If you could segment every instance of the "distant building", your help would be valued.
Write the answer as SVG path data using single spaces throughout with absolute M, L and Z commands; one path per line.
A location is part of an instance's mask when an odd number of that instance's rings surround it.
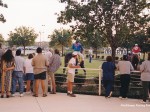
M 40 47 L 45 48 L 49 47 L 49 42 L 45 41 L 41 41 L 43 42 L 35 42 L 35 46 L 39 46 Z

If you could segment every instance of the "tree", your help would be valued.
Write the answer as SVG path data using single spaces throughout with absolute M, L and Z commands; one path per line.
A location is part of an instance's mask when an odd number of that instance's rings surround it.
M 38 34 L 36 33 L 35 33 L 34 29 L 29 27 L 22 26 L 18 28 L 17 28 L 12 32 L 13 31 L 10 32 L 8 42 L 10 46 L 16 45 L 19 46 L 23 46 L 24 48 L 24 55 L 25 53 L 25 47 L 29 45 L 32 45 L 35 41 L 36 37 L 37 39 Z
M 6 22 L 6 20 L 3 15 L 3 14 L 0 13 L 0 22 L 4 22 L 2 23 Z M 7 4 L 5 4 L 1 1 L 3 0 L 0 0 L 0 6 L 3 7 L 8 8 Z
M 67 3 L 67 5 L 64 11 L 61 11 L 57 18 L 59 23 L 68 24 L 66 23 L 76 22 L 76 25 L 73 26 L 73 28 L 82 30 L 84 32 L 93 32 L 94 35 L 97 30 L 101 36 L 100 37 L 106 38 L 112 50 L 112 56 L 114 60 L 115 58 L 115 54 L 116 48 L 120 46 L 128 40 L 129 40 L 129 35 L 133 34 L 137 31 L 142 30 L 144 30 L 147 23 L 147 19 L 148 21 L 149 19 L 148 15 L 142 16 L 140 15 L 145 8 L 148 7 L 149 4 L 146 3 L 146 0 L 137 0 L 139 1 L 133 0 L 126 0 L 125 2 L 122 0 L 94 0 L 85 5 L 76 1 L 68 0 L 61 0 L 62 3 Z M 83 37 L 86 38 L 88 37 Z
M 71 46 L 72 40 L 71 35 L 72 37 L 72 32 L 68 30 L 63 29 L 62 31 L 60 30 L 54 30 L 53 34 L 51 35 L 49 35 L 49 37 L 51 41 L 50 42 L 50 46 L 61 46 L 62 50 L 62 57 L 64 53 L 63 51 L 64 47 L 66 47 Z
M 4 41 L 4 39 L 1 33 L 0 36 L 0 42 L 3 43 Z

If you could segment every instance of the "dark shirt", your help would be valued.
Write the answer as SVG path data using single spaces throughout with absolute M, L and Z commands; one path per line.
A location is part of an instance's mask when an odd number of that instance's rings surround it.
M 114 63 L 112 62 L 105 62 L 102 64 L 103 76 L 103 80 L 114 80 L 115 71 L 116 67 Z

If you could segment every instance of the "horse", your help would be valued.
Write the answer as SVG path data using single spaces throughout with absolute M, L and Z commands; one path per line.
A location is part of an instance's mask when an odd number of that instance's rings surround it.
M 72 58 L 72 52 L 70 52 L 66 54 L 64 58 L 64 66 L 65 67 L 69 66 L 68 65 L 69 60 Z M 79 62 L 81 64 L 79 64 L 81 68 L 85 68 L 84 65 L 84 61 L 79 59 L 81 59 L 81 56 L 79 54 L 78 57 L 76 60 L 76 64 L 77 66 Z M 76 68 L 75 73 L 76 74 L 78 74 L 78 70 Z M 63 73 L 65 73 L 66 69 L 65 68 L 63 69 Z M 87 70 L 83 69 L 85 75 L 86 75 L 86 71 Z

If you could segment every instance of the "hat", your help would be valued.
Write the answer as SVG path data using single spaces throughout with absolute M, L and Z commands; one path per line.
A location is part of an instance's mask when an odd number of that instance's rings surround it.
M 75 51 L 71 54 L 73 55 L 77 55 L 79 53 Z
M 135 44 L 135 46 L 138 46 L 138 44 Z

